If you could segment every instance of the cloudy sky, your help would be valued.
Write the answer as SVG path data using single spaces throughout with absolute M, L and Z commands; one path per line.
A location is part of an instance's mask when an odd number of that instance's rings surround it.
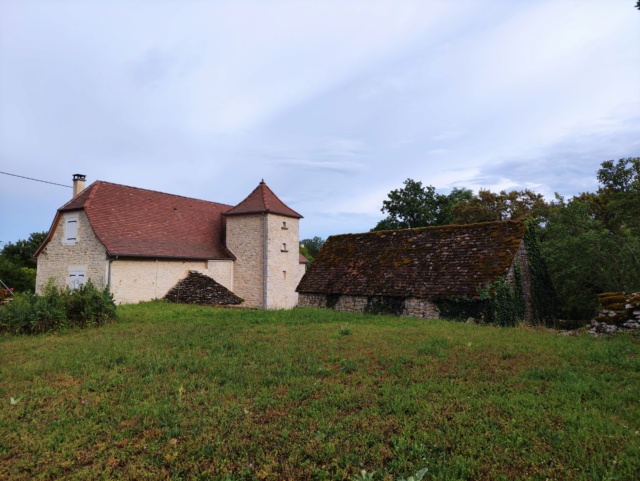
M 86 173 L 88 181 L 102 180 L 231 204 L 239 203 L 263 178 L 282 200 L 303 215 L 301 238 L 370 230 L 384 215 L 379 211 L 386 194 L 411 177 L 446 193 L 453 187 L 504 189 L 530 188 L 551 197 L 555 191 L 568 196 L 597 189 L 595 173 L 602 161 L 640 155 L 640 12 L 634 8 L 635 0 L 344 0 L 76 1 L 0 0 L 0 171 L 70 185 L 73 173 Z M 0 242 L 14 241 L 49 228 L 56 210 L 71 197 L 71 189 L 1 174 L 0 179 Z

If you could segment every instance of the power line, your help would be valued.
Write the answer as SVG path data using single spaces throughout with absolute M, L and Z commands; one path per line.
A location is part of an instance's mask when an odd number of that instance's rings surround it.
M 69 188 L 72 188 L 72 186 L 66 185 L 61 184 L 37 179 L 19 175 L 0 171 L 0 174 L 2 174 L 16 177 L 34 181 L 50 184 Z

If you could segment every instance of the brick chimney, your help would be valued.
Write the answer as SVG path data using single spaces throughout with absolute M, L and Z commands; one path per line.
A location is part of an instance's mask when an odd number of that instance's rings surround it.
M 75 198 L 78 194 L 84 190 L 85 186 L 85 182 L 86 176 L 82 174 L 74 174 L 73 177 L 73 197 Z

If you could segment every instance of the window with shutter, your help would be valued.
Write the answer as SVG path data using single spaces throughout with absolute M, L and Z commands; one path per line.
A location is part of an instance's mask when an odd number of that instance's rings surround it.
M 68 281 L 68 286 L 72 289 L 76 289 L 85 283 L 85 271 L 70 271 Z
M 73 245 L 77 243 L 78 233 L 78 215 L 67 215 L 65 218 L 64 244 Z

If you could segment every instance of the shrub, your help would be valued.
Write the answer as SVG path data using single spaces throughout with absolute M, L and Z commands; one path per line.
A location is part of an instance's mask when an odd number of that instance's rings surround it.
M 58 330 L 66 326 L 75 326 L 100 325 L 116 318 L 116 307 L 113 297 L 107 288 L 101 291 L 96 288 L 90 280 L 84 285 L 72 290 L 68 288 L 62 289 L 58 287 L 50 281 L 44 289 L 42 295 L 36 295 L 29 292 L 16 294 L 13 302 L 0 308 L 0 330 L 18 334 L 33 334 Z

